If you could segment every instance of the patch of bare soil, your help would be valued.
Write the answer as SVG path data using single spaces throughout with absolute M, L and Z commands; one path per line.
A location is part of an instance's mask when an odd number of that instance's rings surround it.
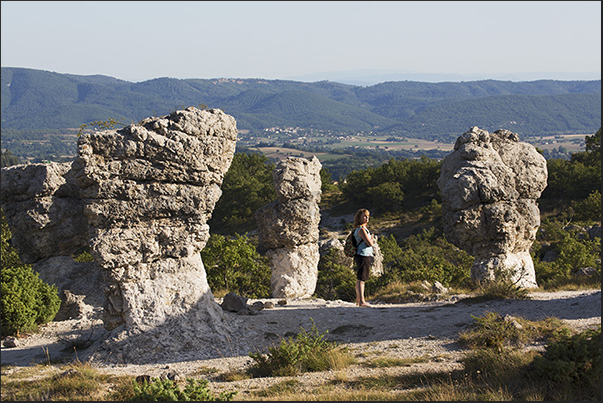
M 175 356 L 173 362 L 150 365 L 105 366 L 95 362 L 99 370 L 119 375 L 148 375 L 152 377 L 175 375 L 183 379 L 188 377 L 209 379 L 214 390 L 236 390 L 244 394 L 283 381 L 283 378 L 259 378 L 228 382 L 220 381 L 219 375 L 226 372 L 245 369 L 254 363 L 248 355 L 240 355 L 241 346 L 247 346 L 247 351 L 266 351 L 267 347 L 279 344 L 280 338 L 296 335 L 302 328 L 309 332 L 313 326 L 328 339 L 348 347 L 358 358 L 359 363 L 344 370 L 304 374 L 297 377 L 308 389 L 337 378 L 353 379 L 359 376 L 376 376 L 387 373 L 401 374 L 407 372 L 448 371 L 461 368 L 460 360 L 466 351 L 457 341 L 460 332 L 470 329 L 476 318 L 488 312 L 495 312 L 503 316 L 509 315 L 535 321 L 554 316 L 579 331 L 601 325 L 601 290 L 581 291 L 533 292 L 528 300 L 497 300 L 482 302 L 469 302 L 461 296 L 452 297 L 445 301 L 396 304 L 376 304 L 369 308 L 360 308 L 349 302 L 314 299 L 289 300 L 286 305 L 280 306 L 275 299 L 261 299 L 262 302 L 273 301 L 276 307 L 262 310 L 256 315 L 241 315 L 231 312 L 224 312 L 225 316 L 238 330 L 233 338 L 231 351 L 216 351 L 215 356 L 194 361 L 184 361 Z M 10 364 L 9 370 L 76 355 L 67 341 L 79 335 L 78 340 L 83 348 L 82 335 L 94 339 L 94 329 L 101 329 L 102 323 L 98 320 L 53 322 L 43 328 L 41 332 L 20 340 L 20 346 L 11 348 L 1 347 L 2 365 Z M 368 368 L 361 363 L 376 358 L 411 358 L 428 357 L 427 362 L 392 368 Z M 527 348 L 543 348 L 536 345 Z M 249 305 L 257 300 L 249 300 Z

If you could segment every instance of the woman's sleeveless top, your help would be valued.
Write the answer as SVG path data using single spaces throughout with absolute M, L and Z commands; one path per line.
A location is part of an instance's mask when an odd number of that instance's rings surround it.
M 369 246 L 365 243 L 363 238 L 358 234 L 358 232 L 361 227 L 359 227 L 355 230 L 354 234 L 357 245 L 358 245 L 356 254 L 358 254 L 364 256 L 373 256 L 373 247 Z M 365 228 L 365 229 L 370 236 L 370 231 L 366 228 Z

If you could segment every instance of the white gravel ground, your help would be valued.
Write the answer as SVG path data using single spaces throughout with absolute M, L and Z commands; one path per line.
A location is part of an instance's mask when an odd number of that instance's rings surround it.
M 309 332 L 314 324 L 319 333 L 325 333 L 326 338 L 346 346 L 357 356 L 359 363 L 344 370 L 304 374 L 296 378 L 310 388 L 336 377 L 350 379 L 360 376 L 376 376 L 380 374 L 425 371 L 450 371 L 460 368 L 464 350 L 457 342 L 459 333 L 469 329 L 475 318 L 490 312 L 536 320 L 555 317 L 564 321 L 579 331 L 601 324 L 601 290 L 542 292 L 531 293 L 529 300 L 507 300 L 478 303 L 462 302 L 462 296 L 447 301 L 394 304 L 376 304 L 369 308 L 358 308 L 353 303 L 315 299 L 288 300 L 285 306 L 277 305 L 277 300 L 261 299 L 262 302 L 273 301 L 276 308 L 265 309 L 256 315 L 240 315 L 225 311 L 226 317 L 238 326 L 240 337 L 232 344 L 250 346 L 249 351 L 265 351 L 268 346 L 278 344 L 279 338 L 297 334 L 302 328 Z M 157 377 L 171 373 L 182 377 L 208 378 L 214 390 L 236 390 L 243 394 L 254 389 L 262 389 L 276 382 L 282 382 L 284 378 L 259 378 L 228 382 L 219 381 L 218 374 L 244 369 L 254 362 L 248 355 L 233 355 L 227 351 L 216 351 L 215 358 L 193 361 L 183 361 L 175 357 L 172 363 L 151 365 L 106 366 L 95 364 L 100 370 L 115 374 L 146 375 Z M 11 348 L 2 347 L 1 356 L 3 366 L 9 364 L 9 369 L 4 368 L 2 373 L 60 357 L 66 346 L 59 341 L 71 333 L 95 326 L 101 326 L 101 322 L 97 320 L 88 322 L 76 321 L 53 322 L 43 328 L 41 332 L 19 340 L 20 346 Z M 394 358 L 430 357 L 428 362 L 393 368 L 370 368 L 360 365 L 362 361 L 376 356 Z M 257 300 L 249 300 L 250 305 Z

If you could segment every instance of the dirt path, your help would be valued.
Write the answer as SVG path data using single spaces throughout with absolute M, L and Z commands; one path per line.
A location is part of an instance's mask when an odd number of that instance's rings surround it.
M 232 351 L 216 351 L 214 357 L 192 361 L 184 361 L 175 356 L 173 362 L 152 365 L 98 366 L 102 371 L 120 374 L 159 376 L 167 371 L 178 373 L 181 377 L 194 376 L 204 369 L 213 368 L 219 373 L 244 368 L 252 363 L 251 357 L 233 351 L 256 351 L 278 343 L 280 337 L 287 337 L 298 333 L 302 328 L 309 332 L 314 324 L 319 333 L 325 333 L 328 340 L 336 341 L 349 347 L 354 353 L 363 355 L 382 354 L 394 358 L 432 357 L 429 363 L 417 365 L 425 370 L 459 368 L 458 359 L 463 355 L 463 349 L 456 341 L 460 332 L 468 329 L 474 321 L 473 317 L 483 316 L 487 312 L 498 312 L 501 316 L 510 315 L 531 320 L 538 320 L 553 317 L 563 320 L 576 329 L 581 330 L 601 324 L 601 290 L 569 291 L 549 293 L 532 293 L 529 300 L 492 301 L 476 303 L 469 303 L 461 299 L 441 302 L 425 302 L 398 304 L 378 304 L 370 308 L 360 308 L 349 302 L 306 299 L 289 301 L 283 306 L 276 304 L 276 300 L 261 299 L 275 302 L 275 308 L 265 309 L 256 315 L 240 315 L 225 311 L 226 318 L 238 327 L 237 336 L 232 341 Z M 13 348 L 1 348 L 2 365 L 9 364 L 16 367 L 28 366 L 58 358 L 72 352 L 64 351 L 66 345 L 59 341 L 93 326 L 102 326 L 99 321 L 80 323 L 73 321 L 51 322 L 40 333 L 21 340 L 21 346 Z M 240 381 L 232 385 L 239 387 L 248 387 L 252 384 L 276 382 L 269 379 Z M 310 382 L 319 375 L 308 374 L 303 376 Z M 364 368 L 363 375 L 369 375 L 370 371 Z M 248 300 L 250 305 L 257 300 Z

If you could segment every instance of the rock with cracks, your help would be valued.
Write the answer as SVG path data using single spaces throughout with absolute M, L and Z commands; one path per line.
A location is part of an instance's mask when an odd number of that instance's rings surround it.
M 23 165 L 2 170 L 2 205 L 12 232 L 17 235 L 14 245 L 25 262 L 32 263 L 42 279 L 49 283 L 56 283 L 67 303 L 79 305 L 71 311 L 63 310 L 65 315 L 85 315 L 88 311 L 80 295 L 96 295 L 91 304 L 103 303 L 103 322 L 106 335 L 88 355 L 89 359 L 122 364 L 129 363 L 168 362 L 177 353 L 181 359 L 215 354 L 217 350 L 234 350 L 230 342 L 233 331 L 209 288 L 200 254 L 209 238 L 208 221 L 221 194 L 220 187 L 234 155 L 237 136 L 236 121 L 220 110 L 203 110 L 188 108 L 165 116 L 148 118 L 119 130 L 109 130 L 84 133 L 78 140 L 78 155 L 72 163 Z M 71 256 L 88 245 L 94 263 L 74 262 Z M 78 358 L 85 358 L 87 352 L 81 352 Z
M 318 264 L 320 256 L 318 243 L 319 237 L 320 210 L 318 205 L 321 198 L 321 185 L 320 170 L 322 166 L 317 157 L 313 156 L 310 160 L 303 158 L 290 157 L 278 163 L 273 173 L 273 179 L 278 200 L 268 204 L 257 210 L 255 215 L 258 226 L 259 245 L 267 250 L 266 254 L 271 261 L 271 293 L 274 298 L 304 298 L 312 296 L 315 290 L 318 274 Z
M 460 136 L 455 143 L 454 151 L 443 160 L 441 172 L 437 184 L 442 194 L 442 210 L 444 231 L 447 240 L 475 257 L 471 270 L 472 279 L 477 282 L 500 280 L 510 281 L 525 289 L 537 287 L 533 262 L 530 255 L 530 248 L 535 240 L 540 223 L 540 214 L 537 201 L 547 184 L 547 166 L 545 158 L 532 145 L 520 142 L 517 134 L 507 130 L 501 130 L 491 133 L 473 126 L 469 131 Z

